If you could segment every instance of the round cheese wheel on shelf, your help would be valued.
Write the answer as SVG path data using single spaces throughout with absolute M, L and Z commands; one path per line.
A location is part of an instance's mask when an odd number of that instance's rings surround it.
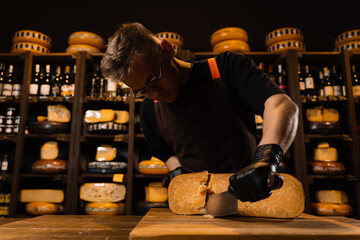
M 348 203 L 349 201 L 346 192 L 338 190 L 320 190 L 316 192 L 316 200 L 321 203 L 328 203 L 341 204 Z
M 121 201 L 125 199 L 126 192 L 126 188 L 125 185 L 114 183 L 84 183 L 80 188 L 80 199 L 90 202 L 106 203 L 107 202 L 117 202 Z
M 351 205 L 347 204 L 343 204 L 325 203 L 311 203 L 311 209 L 314 214 L 324 216 L 348 216 L 352 213 L 352 209 Z
M 245 52 L 249 52 L 250 51 L 250 47 L 249 46 L 245 41 L 237 40 L 225 40 L 227 41 L 223 41 L 217 44 L 213 47 L 213 52 L 219 53 L 227 51 L 239 51 L 243 53 Z
M 102 37 L 94 33 L 85 31 L 79 31 L 71 34 L 68 39 L 68 43 L 70 46 L 73 45 L 81 45 L 83 44 L 92 46 L 101 51 L 104 49 L 104 41 Z
M 269 47 L 274 44 L 281 41 L 286 41 L 290 40 L 303 41 L 304 38 L 303 35 L 302 31 L 300 29 L 291 27 L 287 27 L 285 28 L 281 28 L 271 31 L 270 33 L 266 35 L 265 40 L 266 47 Z
M 338 52 L 346 50 L 360 50 L 360 41 L 353 41 L 349 42 L 342 44 L 335 48 L 335 51 L 339 51 Z
M 345 174 L 345 166 L 340 162 L 335 162 L 315 161 L 311 161 L 313 162 L 308 162 L 309 167 L 312 172 L 316 174 L 333 175 Z
M 26 212 L 29 214 L 33 215 L 37 215 L 60 214 L 64 212 L 64 208 L 62 205 L 48 202 L 31 202 L 26 205 Z
M 306 50 L 305 45 L 303 42 L 295 40 L 286 40 L 288 41 L 283 41 L 277 42 L 273 44 L 268 47 L 268 52 L 278 53 L 279 52 L 283 52 L 291 49 L 293 50 L 304 51 Z
M 93 161 L 88 163 L 88 172 L 91 173 L 125 173 L 127 168 L 127 163 L 123 162 L 116 162 L 110 161 L 106 162 L 94 161 Z
M 36 173 L 51 174 L 62 173 L 66 171 L 67 169 L 67 162 L 63 160 L 36 160 L 32 165 L 32 171 Z
M 34 43 L 30 42 L 17 42 L 12 45 L 11 50 L 12 53 L 22 53 L 28 51 L 38 54 L 46 54 L 50 52 L 49 49 L 39 44 Z
M 71 53 L 75 53 L 79 51 L 85 51 L 89 53 L 99 53 L 101 52 L 100 49 L 97 48 L 90 45 L 82 44 L 74 44 L 67 47 L 66 52 Z
M 308 122 L 307 125 L 307 130 L 309 133 L 316 134 L 337 134 L 341 132 L 342 131 L 342 127 L 340 123 L 336 122 Z
M 223 41 L 230 40 L 240 40 L 246 42 L 248 41 L 248 36 L 247 32 L 243 29 L 238 27 L 224 27 L 226 28 L 222 28 L 216 31 L 211 35 L 210 42 L 212 47 L 213 47 L 217 44 Z
M 162 175 L 166 174 L 169 172 L 167 168 L 163 162 L 159 160 L 144 160 L 146 161 L 141 161 L 139 164 L 139 172 L 143 174 L 147 174 Z
M 119 203 L 112 203 L 108 202 L 106 203 L 87 203 L 85 207 L 85 212 L 90 215 L 120 215 L 125 213 L 125 204 L 121 202 Z
M 184 46 L 183 39 L 183 37 L 179 34 L 172 32 L 159 32 L 154 35 L 160 39 L 165 39 L 172 43 L 172 44 L 177 46 L 181 48 Z
M 356 29 L 354 30 L 350 30 L 342 33 L 338 35 L 335 39 L 335 48 L 338 48 L 339 46 L 349 42 L 360 41 L 360 29 Z
M 46 48 L 47 49 L 51 49 L 52 43 L 51 38 L 45 34 L 42 33 L 37 31 L 29 30 L 20 30 L 16 32 L 15 31 L 13 38 L 13 43 L 28 42 L 34 43 L 42 46 Z

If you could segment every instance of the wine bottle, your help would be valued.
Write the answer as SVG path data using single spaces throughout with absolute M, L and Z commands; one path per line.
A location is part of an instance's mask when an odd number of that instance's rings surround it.
M 20 77 L 19 76 L 18 71 L 14 71 L 13 76 L 13 85 L 12 96 L 15 98 L 20 98 L 21 94 L 22 86 L 22 81 Z
M 107 80 L 107 96 L 110 97 L 116 97 L 117 93 L 117 86 L 118 86 L 117 82 L 109 78 Z
M 9 162 L 8 161 L 8 155 L 6 154 L 4 154 L 2 158 L 1 165 L 1 172 L 3 173 L 7 173 L 8 169 Z
M 314 79 L 312 75 L 309 70 L 309 66 L 307 65 L 305 65 L 305 88 L 306 96 L 308 96 L 312 99 L 310 100 L 316 100 L 317 95 L 316 93 L 316 89 Z
M 70 84 L 71 86 L 70 77 L 70 67 L 68 64 L 65 68 L 65 70 L 63 78 L 63 82 L 61 88 L 61 96 L 66 97 L 70 96 Z
M 13 65 L 9 65 L 8 71 L 6 75 L 5 80 L 3 87 L 3 96 L 7 97 L 11 97 L 12 96 L 13 86 Z
M 33 77 L 31 81 L 30 87 L 29 94 L 31 97 L 35 97 L 38 96 L 39 87 L 40 81 L 39 83 L 40 73 L 40 66 L 41 65 L 37 64 L 35 66 L 35 72 Z
M 102 76 L 100 78 L 99 93 L 99 97 L 105 97 L 106 95 L 106 87 L 107 83 L 106 79 Z
M 334 92 L 334 96 L 341 96 L 342 94 L 342 90 L 341 83 L 340 83 L 336 69 L 336 67 L 334 66 L 332 66 L 331 77 L 333 85 Z
M 2 62 L 0 62 L 0 96 L 2 96 L 4 82 L 5 74 L 5 64 Z
M 72 96 L 73 97 L 75 93 L 75 82 L 76 68 L 76 64 L 75 66 L 74 64 L 73 69 L 70 74 L 70 88 L 69 92 L 70 90 L 69 96 Z
M 61 96 L 61 84 L 62 80 L 61 71 L 61 66 L 58 66 L 57 65 L 55 74 L 53 78 L 52 85 L 51 89 L 52 95 L 54 98 Z
M 334 91 L 333 84 L 330 77 L 330 71 L 328 67 L 324 67 L 323 69 L 324 73 L 324 91 L 325 97 L 329 97 L 334 96 Z
M 301 70 L 300 63 L 298 63 L 298 68 L 299 84 L 300 94 L 301 96 L 305 96 L 305 88 L 306 90 L 304 78 L 303 74 Z
M 269 69 L 268 74 L 269 78 L 275 83 L 276 80 L 275 75 L 273 71 L 273 69 L 272 65 L 269 65 Z
M 45 76 L 42 72 L 40 78 L 40 96 L 43 98 L 48 98 L 50 95 L 51 84 L 50 79 L 50 66 L 48 63 L 45 68 Z
M 325 95 L 324 88 L 325 84 L 324 80 L 324 76 L 322 71 L 319 71 L 318 73 L 319 77 L 319 81 L 318 94 L 319 96 L 324 97 Z
M 352 74 L 353 96 L 356 97 L 360 97 L 360 81 L 358 75 L 357 75 L 355 70 L 355 66 L 353 64 L 352 69 Z
M 279 63 L 278 68 L 277 83 L 276 81 L 277 85 L 283 90 L 286 91 L 287 89 L 285 77 L 285 74 L 283 72 L 281 63 L 280 65 Z

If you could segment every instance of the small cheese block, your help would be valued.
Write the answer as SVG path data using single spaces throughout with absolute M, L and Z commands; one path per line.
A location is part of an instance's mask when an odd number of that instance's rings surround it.
M 52 189 L 22 189 L 20 193 L 20 202 L 44 202 L 59 203 L 63 202 L 64 198 L 64 193 L 62 190 Z
M 152 182 L 147 186 L 145 186 L 145 200 L 148 202 L 163 202 L 167 201 L 168 197 L 168 195 L 167 188 L 163 187 L 162 183 L 160 182 Z
M 63 160 L 36 160 L 32 165 L 32 171 L 36 173 L 51 174 L 63 173 L 64 172 L 67 170 L 67 162 Z
M 100 118 L 100 110 L 88 110 L 85 112 L 85 116 L 84 121 L 87 123 L 98 123 Z
M 347 204 L 342 204 L 324 203 L 311 203 L 311 209 L 314 214 L 324 216 L 348 216 L 352 213 L 352 209 L 351 205 Z
M 59 154 L 58 142 L 54 141 L 51 141 L 47 142 L 43 145 L 42 146 L 40 150 L 40 158 L 43 160 L 54 160 L 58 158 Z
M 91 32 L 83 31 L 73 32 L 69 37 L 68 42 L 69 45 L 74 45 L 83 44 L 92 46 L 96 48 L 100 51 L 104 49 L 104 41 L 102 37 L 97 34 Z
M 60 214 L 64 212 L 64 208 L 62 205 L 54 203 L 46 202 L 31 202 L 26 205 L 26 211 L 28 214 L 35 215 L 47 215 Z
M 117 202 L 121 201 L 125 199 L 126 192 L 126 188 L 125 185 L 113 183 L 84 183 L 80 188 L 80 199 L 90 202 L 98 202 L 102 203 L 109 202 Z
M 317 161 L 336 161 L 338 160 L 338 156 L 337 149 L 333 147 L 323 147 L 328 145 L 325 144 L 327 143 L 324 143 L 319 146 L 314 151 L 314 160 Z
M 311 161 L 313 162 L 308 162 L 309 167 L 312 172 L 316 174 L 333 175 L 343 174 L 345 171 L 345 166 L 340 162 L 332 161 L 334 162 L 318 161 Z
M 90 215 L 120 215 L 125 213 L 125 203 L 122 202 L 118 203 L 113 203 L 107 202 L 109 203 L 87 203 L 85 207 L 85 212 Z
M 127 163 L 125 162 L 119 162 L 109 161 L 101 162 L 97 161 L 93 161 L 88 163 L 88 172 L 91 173 L 115 173 L 125 173 L 127 168 Z
M 306 109 L 306 116 L 308 121 L 313 122 L 322 122 L 323 120 L 323 116 L 321 108 L 309 108 L 311 109 Z
M 219 53 L 227 51 L 239 51 L 243 53 L 245 52 L 249 52 L 250 50 L 250 48 L 247 42 L 239 40 L 228 40 L 220 42 L 213 47 L 213 52 Z
M 117 149 L 110 145 L 105 144 L 101 144 L 101 145 L 97 147 L 96 155 L 95 159 L 97 160 L 95 161 L 111 161 L 115 159 L 117 153 Z
M 339 113 L 337 109 L 329 108 L 324 108 L 323 111 L 323 118 L 324 120 L 322 121 L 333 122 L 338 122 L 339 120 Z
M 56 105 L 48 105 L 47 108 L 48 117 L 48 121 L 53 122 L 59 122 L 66 123 L 70 122 L 71 116 L 71 112 L 63 105 L 60 104 Z
M 320 190 L 316 192 L 316 200 L 321 203 L 331 203 L 340 204 L 347 203 L 349 202 L 347 194 L 345 192 L 337 190 Z
M 121 124 L 123 124 L 128 123 L 129 119 L 129 115 L 130 116 L 128 111 L 121 111 L 117 110 L 113 112 L 115 113 L 115 118 L 114 122 Z
M 20 30 L 16 32 L 15 33 L 13 39 L 13 43 L 28 42 L 34 43 L 43 46 L 48 49 L 50 49 L 52 45 L 51 40 L 51 38 L 47 35 L 43 33 L 37 31 L 29 30 Z
M 139 165 L 139 172 L 143 174 L 153 174 L 158 175 L 156 174 L 162 175 L 166 174 L 169 172 L 167 168 L 164 163 L 160 160 L 155 158 L 151 158 L 151 160 L 145 160 L 140 162 Z
M 248 36 L 247 32 L 243 29 L 238 27 L 227 27 L 219 29 L 212 34 L 210 40 L 211 46 L 214 47 L 217 43 L 228 40 L 240 40 L 246 42 L 248 41 Z
M 100 53 L 101 51 L 101 50 L 97 48 L 90 45 L 84 44 L 75 44 L 68 46 L 66 50 L 67 53 L 77 53 L 79 51 L 85 51 L 89 53 Z

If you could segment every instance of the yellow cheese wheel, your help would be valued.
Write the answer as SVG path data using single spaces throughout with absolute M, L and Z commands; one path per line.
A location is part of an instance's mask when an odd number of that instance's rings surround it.
M 352 213 L 352 209 L 351 205 L 347 204 L 343 204 L 323 203 L 311 203 L 311 209 L 314 214 L 324 216 L 347 216 L 351 214 Z
M 42 46 L 48 49 L 51 49 L 52 43 L 51 38 L 47 35 L 37 31 L 29 30 L 20 30 L 16 32 L 15 31 L 13 38 L 13 43 L 28 42 L 34 43 Z
M 24 189 L 20 191 L 20 202 L 44 202 L 59 203 L 63 202 L 64 198 L 64 193 L 62 190 L 54 189 Z
M 320 190 L 316 192 L 316 200 L 321 203 L 328 203 L 341 204 L 348 203 L 349 201 L 347 194 L 345 192 L 338 190 Z
M 100 49 L 97 48 L 90 45 L 82 44 L 72 44 L 74 45 L 70 45 L 66 50 L 66 52 L 71 53 L 75 53 L 79 51 L 85 51 L 89 53 L 99 53 L 101 52 Z
M 125 110 L 119 111 L 121 110 L 116 110 L 114 111 L 115 115 L 115 119 L 114 122 L 121 124 L 123 124 L 128 123 L 129 119 L 130 116 L 128 111 L 123 111 Z
M 337 161 L 338 159 L 337 149 L 333 147 L 321 148 L 323 147 L 319 147 L 314 150 L 314 160 L 317 161 Z
M 360 49 L 360 41 L 351 41 L 353 42 L 349 42 L 342 44 L 335 48 L 335 51 L 339 51 L 338 52 L 346 50 L 355 50 L 359 51 Z
M 63 160 L 36 160 L 32 165 L 32 171 L 37 173 L 50 174 L 64 173 L 67 169 L 67 162 Z
M 285 28 L 280 28 L 272 31 L 266 35 L 265 40 L 266 47 L 269 47 L 274 44 L 281 41 L 286 41 L 290 40 L 303 41 L 304 38 L 303 35 L 302 31 L 300 29 L 291 27 L 287 27 Z
M 59 122 L 66 123 L 70 122 L 71 118 L 71 113 L 69 109 L 65 106 L 61 104 L 57 104 L 59 105 L 48 105 L 47 107 L 48 121 L 53 122 Z
M 41 45 L 35 43 L 27 42 L 17 42 L 12 45 L 11 50 L 12 53 L 22 53 L 28 51 L 38 54 L 45 54 L 50 52 L 49 49 Z
M 102 37 L 94 33 L 85 31 L 79 31 L 71 34 L 68 39 L 68 44 L 70 45 L 74 45 L 83 44 L 92 46 L 100 50 L 101 52 L 104 48 L 104 41 Z
M 167 168 L 163 162 L 159 160 L 153 159 L 152 160 L 148 160 L 142 161 L 139 163 L 139 172 L 143 174 L 153 174 L 157 175 L 157 174 L 161 175 L 166 174 L 169 172 Z
M 121 184 L 113 183 L 84 183 L 80 188 L 80 199 L 90 202 L 104 203 L 109 202 L 118 202 L 124 200 L 126 195 L 126 186 Z
M 216 31 L 211 35 L 210 42 L 212 47 L 214 47 L 217 43 L 228 40 L 240 40 L 246 42 L 248 41 L 248 36 L 247 32 L 243 29 L 238 27 L 224 27 L 226 28 L 222 28 Z
M 183 37 L 179 34 L 172 32 L 159 32 L 154 35 L 160 39 L 165 39 L 172 43 L 172 44 L 177 46 L 178 47 L 182 48 L 184 45 L 183 41 Z
M 354 30 L 350 30 L 342 33 L 338 35 L 335 39 L 335 48 L 338 48 L 339 46 L 349 42 L 360 41 L 360 29 L 356 29 Z
M 244 52 L 248 52 L 250 51 L 250 47 L 249 46 L 245 41 L 237 40 L 225 40 L 227 41 L 223 41 L 217 44 L 213 47 L 213 52 L 219 53 L 227 51 L 239 51 L 243 53 Z
M 285 41 L 277 42 L 270 46 L 269 45 L 268 51 L 274 53 L 283 52 L 291 49 L 301 51 L 305 51 L 305 45 L 303 42 L 294 40 L 288 40 L 290 41 Z
M 109 202 L 105 203 L 87 203 L 85 207 L 85 212 L 90 215 L 117 215 L 124 214 L 125 212 L 125 204 L 121 202 L 117 203 L 112 203 Z
M 26 212 L 29 214 L 34 215 L 38 215 L 59 214 L 63 213 L 64 209 L 65 208 L 61 205 L 48 202 L 31 202 L 26 205 Z
M 164 187 L 161 182 L 152 182 L 147 186 L 145 186 L 145 200 L 148 202 L 163 202 L 167 201 L 168 197 L 168 192 L 167 188 Z

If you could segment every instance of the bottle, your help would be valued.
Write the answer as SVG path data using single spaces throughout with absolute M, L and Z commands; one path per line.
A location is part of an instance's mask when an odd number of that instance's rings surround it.
M 345 82 L 343 78 L 343 75 L 340 73 L 339 72 L 338 78 L 341 85 L 342 96 L 346 97 L 347 95 L 346 89 Z
M 98 62 L 95 62 L 94 67 L 92 74 L 90 78 L 91 79 L 89 88 L 89 93 L 90 97 L 94 97 L 95 98 L 99 96 L 100 81 L 101 75 L 100 67 Z
M 275 76 L 273 70 L 273 69 L 272 65 L 269 65 L 269 69 L 268 74 L 269 78 L 275 83 L 275 79 L 276 81 Z
M 100 78 L 99 93 L 99 97 L 105 97 L 106 95 L 107 82 L 105 78 L 102 75 Z
M 325 96 L 324 87 L 325 84 L 324 79 L 323 72 L 321 71 L 319 71 L 319 82 L 318 95 L 323 97 Z
M 61 96 L 66 97 L 70 96 L 70 89 L 71 85 L 70 74 L 70 66 L 67 65 L 65 68 L 65 70 L 63 78 L 63 82 L 61 88 Z
M 333 85 L 334 92 L 334 96 L 341 96 L 342 94 L 342 87 L 340 82 L 338 76 L 336 69 L 336 67 L 334 66 L 332 66 L 331 78 Z
M 12 96 L 16 98 L 19 98 L 21 95 L 22 86 L 21 79 L 19 76 L 18 72 L 16 70 L 13 75 L 13 85 Z
M 41 72 L 40 79 L 40 96 L 44 98 L 46 98 L 50 96 L 51 83 L 50 80 L 50 66 L 48 63 L 45 68 L 45 75 L 42 73 Z
M 0 62 L 0 96 L 2 96 L 4 82 L 5 76 L 5 64 L 2 62 Z
M 108 78 L 107 81 L 107 87 L 106 92 L 107 90 L 107 96 L 110 97 L 116 97 L 117 95 L 117 86 L 118 86 L 117 82 L 113 80 Z
M 298 63 L 298 68 L 299 84 L 300 94 L 301 96 L 305 96 L 305 84 L 304 77 L 301 71 L 300 63 Z
M 71 81 L 70 88 L 70 93 L 69 95 L 73 97 L 75 93 L 75 82 L 76 68 L 76 64 L 75 66 L 74 64 L 73 69 L 70 75 L 70 83 Z
M 334 96 L 334 91 L 333 84 L 330 77 L 330 71 L 328 67 L 324 67 L 323 69 L 324 73 L 324 93 L 325 97 L 327 97 Z
M 2 158 L 1 165 L 1 173 L 7 173 L 8 169 L 8 162 L 9 164 L 8 159 L 8 155 L 6 154 L 4 154 Z
M 353 96 L 356 97 L 360 97 L 360 81 L 357 75 L 355 70 L 355 66 L 353 64 L 352 69 L 352 74 Z
M 285 77 L 284 73 L 282 69 L 282 65 L 280 64 L 279 63 L 278 68 L 277 84 L 282 90 L 286 91 L 287 89 L 285 78 Z
M 306 96 L 308 96 L 312 98 L 312 100 L 316 100 L 316 95 L 317 97 L 316 91 L 314 79 L 312 75 L 309 70 L 309 66 L 307 65 L 305 65 L 305 88 Z
M 53 77 L 52 85 L 51 90 L 51 95 L 55 98 L 60 96 L 61 94 L 61 90 L 60 92 L 62 79 L 61 72 L 61 66 L 57 66 L 56 68 L 56 72 L 54 76 Z
M 3 87 L 3 96 L 7 97 L 11 97 L 12 96 L 13 86 L 13 65 L 9 65 L 8 71 L 6 75 L 5 80 Z
M 264 63 L 262 62 L 260 62 L 259 65 L 260 70 L 265 71 L 264 67 Z
M 30 87 L 29 94 L 31 97 L 35 97 L 38 96 L 39 87 L 40 81 L 39 83 L 40 73 L 40 66 L 41 65 L 37 64 L 35 66 L 35 72 L 33 77 L 31 81 Z
M 122 93 L 123 101 L 128 101 L 130 97 L 130 89 L 124 82 L 122 85 Z

